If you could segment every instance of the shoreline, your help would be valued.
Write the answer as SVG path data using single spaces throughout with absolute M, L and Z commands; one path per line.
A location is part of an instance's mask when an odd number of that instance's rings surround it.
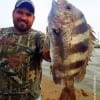
M 100 48 L 100 44 L 97 44 L 93 47 L 96 48 Z

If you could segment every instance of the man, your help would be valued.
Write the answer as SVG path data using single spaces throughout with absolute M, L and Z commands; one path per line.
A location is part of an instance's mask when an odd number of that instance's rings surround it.
M 42 71 L 41 64 L 43 59 L 48 60 L 50 60 L 49 53 L 49 47 L 48 43 L 50 43 L 46 40 L 46 36 L 42 33 L 38 31 L 31 28 L 33 23 L 34 23 L 35 17 L 34 12 L 35 14 L 35 10 L 34 5 L 31 0 L 18 0 L 15 5 L 15 7 L 12 14 L 14 27 L 2 28 L 0 30 L 0 100 L 41 100 L 40 97 L 40 93 L 41 89 L 40 87 Z

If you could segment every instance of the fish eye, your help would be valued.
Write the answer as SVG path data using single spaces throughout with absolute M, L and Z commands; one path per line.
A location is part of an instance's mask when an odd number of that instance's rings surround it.
M 71 5 L 67 5 L 66 8 L 69 10 L 71 10 L 72 6 Z

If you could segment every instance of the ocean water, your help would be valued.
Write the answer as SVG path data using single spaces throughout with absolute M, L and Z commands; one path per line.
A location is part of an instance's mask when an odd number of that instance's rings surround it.
M 75 83 L 75 87 L 81 88 L 85 89 L 94 93 L 95 92 L 96 93 L 100 93 L 100 48 L 95 48 L 91 57 L 91 61 L 90 61 L 88 66 L 87 67 L 85 78 L 80 82 L 79 83 Z M 50 70 L 50 63 L 45 61 L 43 61 L 43 75 L 50 77 L 52 80 L 52 76 Z
M 91 61 L 90 61 L 88 66 L 87 69 L 85 77 L 81 82 L 77 83 L 76 82 L 76 86 L 83 88 L 85 88 L 93 92 L 100 93 L 100 48 L 95 48 L 95 49 L 91 58 Z

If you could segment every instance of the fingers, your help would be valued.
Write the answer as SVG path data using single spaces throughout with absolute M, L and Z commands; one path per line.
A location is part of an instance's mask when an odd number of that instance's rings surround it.
M 10 39 L 10 38 L 4 36 L 4 38 L 3 36 L 0 40 L 0 45 L 5 46 L 9 45 L 13 45 L 15 42 L 15 41 Z
M 14 55 L 10 56 L 7 58 L 7 61 L 10 66 L 14 68 L 17 68 L 19 66 L 20 62 L 20 59 L 19 61 L 18 56 Z
M 27 56 L 24 54 L 11 54 L 13 55 L 10 55 L 7 57 L 7 61 L 10 66 L 14 69 L 19 68 L 17 67 L 21 67 L 19 66 L 23 64 L 24 63 L 25 63 Z
M 44 52 L 42 53 L 43 59 L 45 59 L 47 61 L 51 61 L 50 52 L 51 51 L 46 51 L 48 52 Z

